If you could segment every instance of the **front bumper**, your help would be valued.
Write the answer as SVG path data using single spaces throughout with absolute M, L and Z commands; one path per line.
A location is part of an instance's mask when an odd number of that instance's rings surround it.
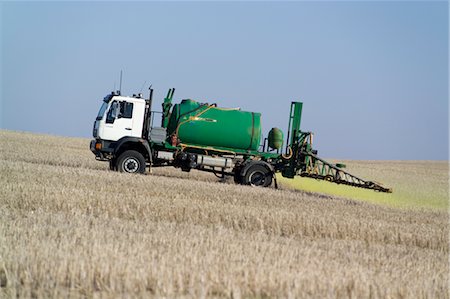
M 112 142 L 107 141 L 99 139 L 95 139 L 90 141 L 90 149 L 94 154 L 95 155 L 97 160 L 103 161 L 107 161 L 111 159 L 112 159 L 114 150 L 114 143 Z

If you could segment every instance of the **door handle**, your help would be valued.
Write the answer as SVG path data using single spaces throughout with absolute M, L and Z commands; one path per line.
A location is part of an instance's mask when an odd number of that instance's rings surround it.
M 130 128 L 124 128 L 127 130 L 133 130 Z

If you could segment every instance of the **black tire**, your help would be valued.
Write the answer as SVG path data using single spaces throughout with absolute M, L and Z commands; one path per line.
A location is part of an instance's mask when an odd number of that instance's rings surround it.
M 257 164 L 251 164 L 253 165 L 249 165 L 247 170 L 243 178 L 243 182 L 244 184 L 253 186 L 258 187 L 267 187 L 271 185 L 272 183 L 272 179 L 273 179 L 271 171 L 264 166 L 265 165 Z
M 240 174 L 241 173 L 235 173 L 234 176 L 234 182 L 237 184 L 243 184 L 242 177 Z
M 146 162 L 144 156 L 140 153 L 136 151 L 132 150 L 128 150 L 121 154 L 117 160 L 117 165 L 116 163 L 117 170 L 121 172 L 132 173 L 138 173 L 142 174 L 145 173 L 146 166 Z
M 243 184 L 243 179 L 241 174 L 242 170 L 242 167 L 237 167 L 233 169 L 234 177 L 234 182 L 237 184 Z
M 112 171 L 117 171 L 117 163 L 116 159 L 113 159 L 109 161 L 109 169 Z

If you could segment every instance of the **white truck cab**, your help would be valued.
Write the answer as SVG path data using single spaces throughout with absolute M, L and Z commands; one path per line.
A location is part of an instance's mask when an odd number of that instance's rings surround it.
M 118 93 L 112 93 L 104 98 L 103 102 L 96 119 L 94 123 L 93 134 L 93 138 L 110 141 L 116 141 L 124 137 L 133 137 L 142 138 L 146 102 L 141 95 L 130 97 L 122 96 Z

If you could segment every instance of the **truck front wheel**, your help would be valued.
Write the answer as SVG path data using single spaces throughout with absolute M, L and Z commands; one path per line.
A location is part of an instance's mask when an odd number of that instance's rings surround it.
M 109 161 L 109 169 L 113 171 L 117 171 L 117 163 L 116 159 L 113 159 Z
M 128 150 L 121 154 L 117 160 L 117 167 L 118 171 L 122 172 L 131 173 L 139 173 L 143 174 L 145 172 L 146 164 L 145 159 L 142 154 L 136 151 L 132 150 Z

